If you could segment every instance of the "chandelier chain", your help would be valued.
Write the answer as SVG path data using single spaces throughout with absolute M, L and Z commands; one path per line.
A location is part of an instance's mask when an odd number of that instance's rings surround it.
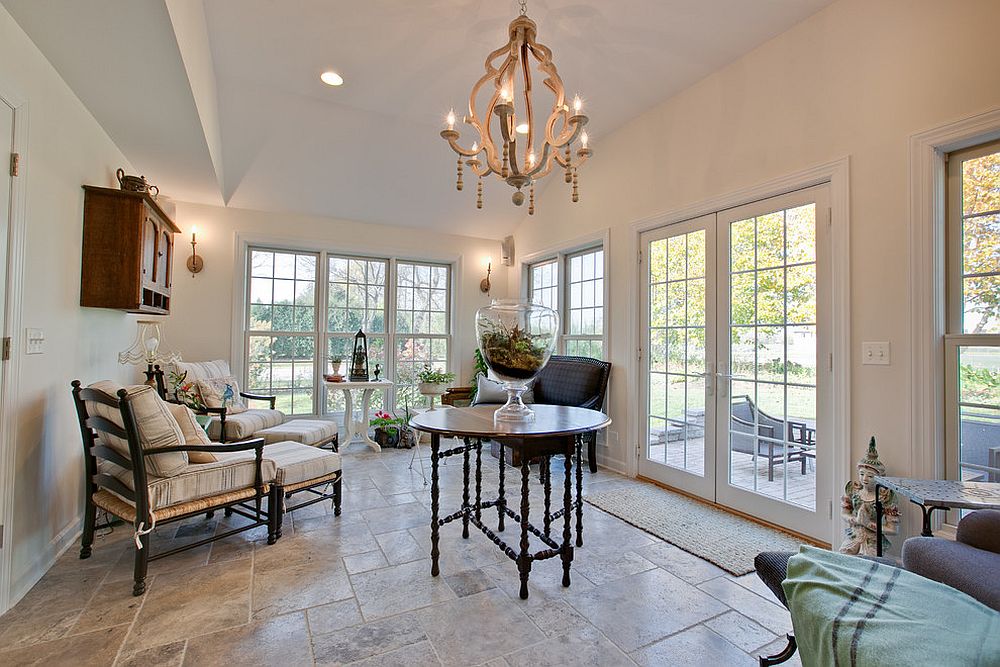
M 519 0 L 520 10 L 520 15 L 525 16 L 527 11 L 526 7 L 527 5 L 527 0 Z

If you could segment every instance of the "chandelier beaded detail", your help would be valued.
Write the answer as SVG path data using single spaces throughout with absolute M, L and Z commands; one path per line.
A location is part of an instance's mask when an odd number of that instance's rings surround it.
M 460 145 L 454 110 L 448 112 L 445 128 L 440 134 L 458 155 L 456 189 L 463 191 L 463 168 L 468 167 L 477 177 L 477 209 L 483 209 L 483 178 L 493 174 L 515 189 L 511 201 L 520 207 L 526 199 L 523 189 L 528 188 L 528 215 L 535 213 L 534 185 L 557 167 L 562 171 L 566 183 L 571 185 L 571 200 L 579 201 L 578 169 L 592 154 L 584 127 L 589 120 L 582 112 L 582 100 L 576 95 L 571 105 L 566 102 L 564 85 L 553 62 L 551 49 L 536 41 L 537 24 L 526 15 L 526 0 L 520 0 L 520 15 L 509 24 L 509 42 L 489 54 L 485 61 L 485 74 L 474 84 L 469 98 L 468 113 L 461 121 L 471 127 L 477 139 L 468 149 Z M 551 111 L 539 127 L 535 122 L 532 74 L 532 60 L 537 64 L 536 68 L 544 77 L 543 84 L 554 96 Z M 480 114 L 480 92 L 492 81 L 493 89 L 486 96 L 485 113 Z M 517 136 L 524 136 L 523 146 Z M 540 143 L 536 153 L 536 138 Z

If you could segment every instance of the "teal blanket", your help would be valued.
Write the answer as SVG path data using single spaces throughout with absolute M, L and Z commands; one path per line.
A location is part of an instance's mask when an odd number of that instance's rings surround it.
M 788 562 L 788 575 L 783 584 L 803 665 L 807 667 L 900 666 L 1000 666 L 1000 614 L 960 591 L 904 570 L 854 557 L 805 546 Z M 998 576 L 997 572 L 983 576 Z

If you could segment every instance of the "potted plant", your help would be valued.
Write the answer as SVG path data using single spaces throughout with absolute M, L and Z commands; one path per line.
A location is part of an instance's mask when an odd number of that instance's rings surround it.
M 398 386 L 396 391 L 397 403 L 402 402 L 404 414 L 403 421 L 403 426 L 400 439 L 399 448 L 408 448 L 414 447 L 415 432 L 408 426 L 411 416 L 411 406 L 416 404 L 419 393 L 415 385 L 409 379 L 413 379 L 411 374 L 408 380 L 404 380 L 404 383 Z
M 445 385 L 456 377 L 454 373 L 437 371 L 426 364 L 423 369 L 417 374 L 419 392 L 424 395 L 439 395 L 444 393 L 447 388 Z
M 374 439 L 382 448 L 396 448 L 399 444 L 401 433 L 404 429 L 406 423 L 404 419 L 396 417 L 384 411 L 376 411 L 374 418 L 370 419 L 369 425 L 374 427 Z

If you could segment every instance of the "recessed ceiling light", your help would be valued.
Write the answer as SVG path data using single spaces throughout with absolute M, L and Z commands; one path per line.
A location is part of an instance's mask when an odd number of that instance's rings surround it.
M 337 73 L 333 71 L 327 71 L 322 73 L 320 77 L 322 81 L 328 85 L 333 86 L 341 86 L 344 82 L 343 78 Z
M 522 134 L 528 134 L 529 128 L 528 123 L 522 123 L 517 125 L 515 129 L 516 132 Z

